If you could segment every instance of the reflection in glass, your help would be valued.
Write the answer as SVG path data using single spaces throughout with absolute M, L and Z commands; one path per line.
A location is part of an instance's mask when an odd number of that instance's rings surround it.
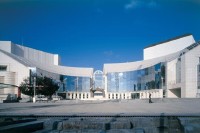
M 90 85 L 91 79 L 88 77 L 84 77 L 68 76 L 64 76 L 62 77 L 66 80 L 63 81 L 65 85 L 64 91 L 73 92 L 89 92 L 90 90 Z
M 161 79 L 163 78 L 163 86 L 165 82 L 165 64 L 163 63 L 159 63 L 155 65 L 150 67 L 139 70 L 124 72 L 117 72 L 109 73 L 107 74 L 108 84 L 108 92 L 130 92 L 143 90 L 158 89 L 162 88 L 162 83 Z

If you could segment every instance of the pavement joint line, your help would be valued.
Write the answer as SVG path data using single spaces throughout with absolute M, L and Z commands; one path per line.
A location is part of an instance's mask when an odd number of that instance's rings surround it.
M 85 117 L 109 117 L 107 118 L 111 117 L 118 118 L 122 117 L 120 118 L 125 117 L 200 117 L 200 115 L 124 115 L 126 116 L 122 115 L 116 115 L 118 116 L 114 115 L 0 115 L 0 118 L 11 117 L 27 117 L 42 118 L 46 118 L 57 117 L 61 117 L 59 118 L 64 117 L 76 118 Z

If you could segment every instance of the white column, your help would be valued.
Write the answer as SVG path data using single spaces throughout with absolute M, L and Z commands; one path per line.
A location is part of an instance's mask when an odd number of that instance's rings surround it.
M 36 92 L 35 88 L 36 90 L 36 77 L 34 77 L 33 84 L 34 93 L 33 102 L 34 104 L 36 101 L 36 96 L 35 98 Z
M 105 93 L 105 98 L 108 98 L 107 91 L 107 74 L 105 74 L 104 77 L 104 85 L 105 89 L 104 87 Z

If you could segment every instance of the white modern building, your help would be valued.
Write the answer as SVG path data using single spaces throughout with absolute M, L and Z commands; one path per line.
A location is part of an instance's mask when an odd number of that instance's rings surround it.
M 60 83 L 60 87 L 57 93 L 65 98 L 70 99 L 95 100 L 100 99 L 108 100 L 111 99 L 125 99 L 148 98 L 150 93 L 153 98 L 193 98 L 200 97 L 200 46 L 199 42 L 196 42 L 191 34 L 187 34 L 160 43 L 154 44 L 144 48 L 144 60 L 140 61 L 124 63 L 120 63 L 104 64 L 103 71 L 98 70 L 96 71 L 92 68 L 85 68 L 62 66 L 60 64 L 60 57 L 56 54 L 47 53 L 42 51 L 15 44 L 10 41 L 0 41 L 0 99 L 11 93 L 21 97 L 26 97 L 22 94 L 20 94 L 18 87 L 25 78 L 30 78 L 30 83 L 32 80 L 34 75 L 51 77 L 52 78 Z

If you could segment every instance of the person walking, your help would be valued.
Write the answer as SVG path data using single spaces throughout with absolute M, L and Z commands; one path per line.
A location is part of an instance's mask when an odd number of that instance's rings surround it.
M 149 95 L 149 103 L 152 103 L 151 96 L 151 92 Z

